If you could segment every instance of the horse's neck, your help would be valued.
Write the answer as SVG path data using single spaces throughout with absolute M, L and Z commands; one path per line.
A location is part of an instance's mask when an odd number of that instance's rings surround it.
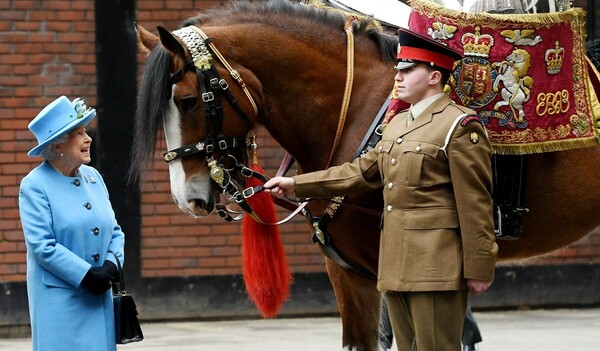
M 323 34 L 320 38 L 277 32 L 261 32 L 262 28 L 253 28 L 252 31 L 236 31 L 236 35 L 251 33 L 252 38 L 236 38 L 245 44 L 237 48 L 231 54 L 260 81 L 260 90 L 262 97 L 261 114 L 257 122 L 265 127 L 277 142 L 283 147 L 307 170 L 322 168 L 326 165 L 336 132 L 346 83 L 347 69 L 346 43 L 344 38 L 340 40 L 339 35 Z M 359 139 L 355 144 L 359 143 L 362 136 L 392 87 L 393 81 L 392 65 L 382 63 L 379 52 L 366 38 L 361 41 L 356 41 L 354 55 L 355 61 L 353 73 L 354 80 L 349 110 L 346 119 L 343 138 L 349 137 Z M 357 122 L 358 117 L 364 119 L 363 123 Z M 363 129 L 355 134 L 354 129 Z M 340 146 L 347 144 L 345 140 Z

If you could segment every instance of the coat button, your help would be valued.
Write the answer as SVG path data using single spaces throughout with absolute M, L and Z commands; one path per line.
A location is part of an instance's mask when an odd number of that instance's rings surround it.
M 91 203 L 87 202 L 84 204 L 84 207 L 89 210 L 93 207 L 92 206 Z
M 394 158 L 392 158 L 390 162 L 391 162 L 392 165 L 395 165 L 397 162 L 398 161 Z
M 79 179 L 75 179 L 73 182 L 74 185 L 76 186 L 80 186 L 81 183 Z
M 92 254 L 92 258 L 95 262 L 99 261 L 100 257 L 101 256 L 97 253 L 93 255 Z
M 92 229 L 92 231 L 94 235 L 98 235 L 100 233 L 100 229 L 97 227 L 96 227 Z
M 379 151 L 382 151 L 383 150 L 383 146 L 380 146 L 379 149 Z
M 421 147 L 419 146 L 418 145 L 415 149 L 416 152 L 420 152 L 421 151 Z
M 391 181 L 389 184 L 388 182 L 387 188 L 391 190 L 393 188 L 393 184 Z
M 401 143 L 403 139 L 400 137 L 399 138 L 398 137 L 396 141 L 398 145 L 399 144 Z
M 392 212 L 393 208 L 391 205 L 389 205 L 386 207 L 386 211 L 388 212 Z

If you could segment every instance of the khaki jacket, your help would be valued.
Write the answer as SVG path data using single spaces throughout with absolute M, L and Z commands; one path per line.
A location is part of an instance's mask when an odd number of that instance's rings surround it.
M 381 233 L 378 280 L 378 289 L 382 291 L 432 291 L 466 289 L 466 279 L 492 280 L 494 276 L 495 260 L 498 248 L 495 242 L 492 208 L 491 146 L 484 127 L 474 111 L 454 104 L 446 95 L 432 103 L 408 128 L 406 122 L 407 111 L 400 113 L 385 127 L 382 139 L 374 149 L 351 163 L 347 163 L 324 170 L 294 177 L 299 197 L 326 198 L 338 195 L 347 195 L 365 187 L 374 188 L 383 187 L 384 204 Z

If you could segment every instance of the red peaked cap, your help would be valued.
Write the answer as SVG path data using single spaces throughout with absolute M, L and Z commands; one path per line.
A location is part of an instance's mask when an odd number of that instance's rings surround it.
M 448 71 L 452 71 L 455 60 L 460 60 L 463 56 L 461 53 L 443 44 L 436 41 L 429 37 L 415 33 L 403 28 L 399 28 L 398 33 L 399 41 L 397 55 L 398 63 L 396 67 L 399 70 L 408 68 L 413 66 L 420 62 L 426 63 Z

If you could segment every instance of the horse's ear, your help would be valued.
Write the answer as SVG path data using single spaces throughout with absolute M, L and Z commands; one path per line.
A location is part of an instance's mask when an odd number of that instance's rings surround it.
M 162 45 L 169 51 L 185 59 L 186 55 L 185 49 L 182 45 L 171 33 L 161 26 L 157 26 L 157 28 Z
M 136 30 L 138 38 L 138 52 L 147 56 L 148 56 L 153 48 L 160 43 L 160 39 L 140 25 L 136 25 Z

